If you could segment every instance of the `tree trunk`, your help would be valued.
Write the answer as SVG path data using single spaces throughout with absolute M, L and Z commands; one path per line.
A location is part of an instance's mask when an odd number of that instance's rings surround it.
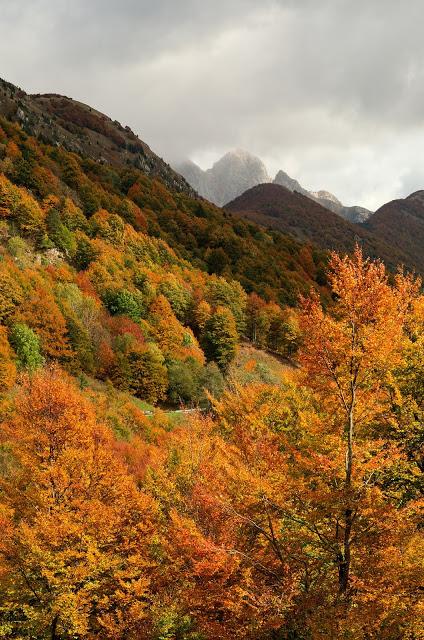
M 346 595 L 349 585 L 350 570 L 351 560 L 351 538 L 353 519 L 353 511 L 350 505 L 351 497 L 353 458 L 354 417 L 353 413 L 354 411 L 355 395 L 354 390 L 352 390 L 352 403 L 349 412 L 347 430 L 346 465 L 345 474 L 345 494 L 347 505 L 344 515 L 344 523 L 343 550 L 338 559 L 339 571 L 339 592 Z
M 352 524 L 352 518 L 353 512 L 349 507 L 345 512 L 345 527 L 343 543 L 343 552 L 340 556 L 339 565 L 339 593 L 344 594 L 348 591 L 350 573 L 351 555 L 351 548 L 350 543 Z
M 58 615 L 56 615 L 53 619 L 51 629 L 51 640 L 59 640 L 59 636 L 56 633 L 57 626 L 58 622 Z
M 346 460 L 346 471 L 345 482 L 346 490 L 350 491 L 352 479 L 353 453 L 353 447 L 354 425 L 354 419 L 353 414 L 354 408 L 353 403 L 349 412 L 347 430 L 347 437 Z

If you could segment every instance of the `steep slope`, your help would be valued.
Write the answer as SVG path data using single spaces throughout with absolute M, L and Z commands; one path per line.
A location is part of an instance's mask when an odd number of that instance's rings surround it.
M 277 184 L 265 184 L 254 187 L 226 205 L 226 209 L 232 213 L 246 219 L 254 221 L 267 227 L 277 229 L 294 237 L 301 242 L 309 241 L 322 248 L 341 251 L 351 251 L 356 241 L 360 242 L 367 254 L 373 257 L 380 257 L 389 265 L 393 267 L 402 262 L 413 267 L 413 263 L 407 261 L 407 257 L 402 250 L 394 250 L 383 240 L 374 236 L 362 227 L 348 222 L 301 193 L 293 192 Z
M 297 192 L 312 199 L 317 202 L 322 206 L 337 214 L 350 222 L 357 223 L 361 223 L 368 219 L 371 213 L 368 209 L 358 206 L 352 206 L 348 207 L 343 205 L 341 201 L 333 194 L 325 190 L 313 191 L 309 191 L 302 187 L 297 180 L 290 177 L 285 171 L 280 170 L 275 177 L 274 182 L 294 192 Z
M 62 146 L 68 150 L 93 159 L 101 163 L 117 166 L 134 166 L 147 175 L 160 178 L 168 188 L 194 195 L 192 187 L 164 161 L 151 151 L 148 145 L 137 137 L 129 127 L 125 127 L 91 107 L 70 98 L 56 94 L 30 95 L 12 84 L 0 79 L 0 114 L 11 120 L 18 122 L 28 134 L 55 146 Z
M 217 205 L 221 206 L 255 185 L 272 181 L 268 175 L 265 166 L 260 159 L 246 151 L 238 149 L 227 153 L 209 169 L 204 171 L 193 162 L 187 161 L 175 167 L 200 195 Z
M 371 216 L 364 226 L 369 231 L 407 256 L 407 262 L 422 273 L 424 272 L 424 190 L 410 194 L 407 198 L 394 200 L 384 205 Z
M 279 185 L 284 187 L 290 191 L 300 193 L 306 196 L 310 195 L 308 191 L 302 187 L 298 181 L 290 177 L 287 173 L 282 170 L 279 170 L 276 175 L 273 182 Z
M 134 165 L 100 162 L 68 151 L 60 144 L 46 144 L 41 136 L 38 140 L 28 136 L 20 123 L 0 118 L 0 171 L 16 184 L 30 190 L 33 195 L 41 200 L 51 195 L 59 198 L 70 197 L 86 216 L 90 217 L 102 209 L 120 216 L 137 230 L 164 241 L 175 250 L 178 256 L 200 270 L 238 280 L 246 290 L 282 304 L 296 304 L 298 292 L 308 290 L 322 274 L 326 261 L 325 253 L 316 251 L 312 252 L 293 239 L 277 232 L 266 232 L 256 225 L 239 221 L 208 202 L 192 197 L 190 193 L 168 189 L 161 180 L 147 176 Z M 309 252 L 310 259 L 304 259 Z
M 258 226 L 237 220 L 210 204 L 167 189 L 161 182 L 147 177 L 139 170 L 102 164 L 30 138 L 18 124 L 0 117 L 0 361 L 0 387 L 12 388 L 16 378 L 16 368 L 32 370 L 45 363 L 58 363 L 72 374 L 110 382 L 116 387 L 150 403 L 206 402 L 203 388 L 222 387 L 224 374 L 236 354 L 238 343 L 243 336 L 257 338 L 259 331 L 249 331 L 259 313 L 269 321 L 261 330 L 261 343 L 281 354 L 294 342 L 287 330 L 289 318 L 279 304 L 296 304 L 298 293 L 314 286 L 325 294 L 323 276 L 327 256 L 277 233 L 267 233 Z M 263 294 L 262 299 L 255 295 L 251 306 L 247 292 Z M 6 353 L 7 368 L 2 365 Z

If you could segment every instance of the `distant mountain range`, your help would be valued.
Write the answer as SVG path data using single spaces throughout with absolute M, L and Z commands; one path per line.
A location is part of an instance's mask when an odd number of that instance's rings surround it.
M 246 151 L 238 149 L 227 153 L 210 168 L 204 171 L 192 161 L 186 161 L 174 166 L 175 168 L 200 195 L 219 206 L 223 206 L 250 188 L 261 184 L 273 182 L 284 187 L 290 191 L 299 193 L 313 200 L 347 220 L 359 223 L 366 221 L 372 213 L 367 209 L 358 206 L 346 207 L 330 192 L 322 190 L 316 192 L 307 190 L 297 181 L 281 170 L 277 174 L 274 179 L 270 177 L 264 164 L 258 157 Z
M 372 215 L 371 211 L 363 207 L 357 206 L 344 206 L 340 200 L 333 194 L 325 190 L 313 191 L 308 191 L 301 186 L 298 181 L 290 177 L 285 171 L 280 170 L 277 174 L 273 182 L 286 188 L 293 192 L 297 192 L 311 199 L 350 222 L 361 223 L 365 221 Z

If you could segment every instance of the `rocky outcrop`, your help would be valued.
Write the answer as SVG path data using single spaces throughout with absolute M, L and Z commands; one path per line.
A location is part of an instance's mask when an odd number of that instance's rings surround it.
M 134 166 L 150 177 L 156 177 L 162 180 L 168 188 L 194 196 L 195 192 L 186 180 L 172 169 L 166 162 L 155 154 L 128 126 L 124 126 L 91 107 L 67 97 L 56 94 L 42 94 L 30 95 L 12 84 L 0 79 L 0 115 L 19 123 L 28 134 L 54 146 L 62 146 L 68 150 L 93 159 L 100 163 L 123 166 Z
M 300 193 L 304 195 L 309 195 L 309 192 L 304 189 L 297 180 L 290 177 L 285 171 L 279 170 L 274 179 L 274 183 L 284 187 L 290 191 Z
M 248 189 L 258 184 L 272 182 L 263 163 L 260 159 L 246 151 L 238 149 L 227 153 L 208 170 L 204 171 L 193 162 L 187 161 L 175 166 L 176 170 L 189 182 L 198 193 L 218 206 L 222 206 Z
M 283 186 L 291 191 L 300 193 L 312 199 L 327 209 L 337 214 L 349 222 L 358 223 L 363 223 L 369 218 L 372 212 L 365 208 L 357 206 L 346 207 L 342 203 L 335 195 L 325 190 L 313 191 L 308 191 L 301 186 L 298 181 L 291 178 L 284 172 L 280 170 L 274 179 L 274 183 Z

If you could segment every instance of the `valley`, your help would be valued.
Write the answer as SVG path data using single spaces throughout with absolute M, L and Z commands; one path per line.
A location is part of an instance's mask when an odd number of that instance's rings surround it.
M 282 171 L 273 183 L 261 163 L 238 151 L 237 164 L 249 167 L 249 176 L 228 168 L 235 156 L 221 160 L 206 177 L 194 165 L 180 176 L 127 127 L 87 105 L 57 94 L 31 94 L 0 80 L 0 525 L 0 637 L 45 640 L 416 640 L 423 638 L 423 572 L 422 507 L 424 456 L 424 297 L 422 292 L 424 199 L 422 191 L 386 204 L 373 214 L 359 207 L 347 209 L 329 192 L 308 193 Z

